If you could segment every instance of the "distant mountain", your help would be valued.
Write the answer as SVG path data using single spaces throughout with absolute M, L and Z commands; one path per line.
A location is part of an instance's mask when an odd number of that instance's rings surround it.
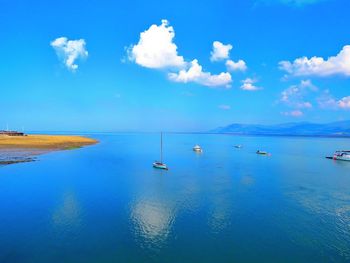
M 350 120 L 346 121 L 341 121 L 324 124 L 311 123 L 307 122 L 288 123 L 272 125 L 266 125 L 244 124 L 232 124 L 224 127 L 220 127 L 215 129 L 209 132 L 216 133 L 230 133 L 235 134 L 258 135 L 289 135 L 312 136 L 350 136 Z

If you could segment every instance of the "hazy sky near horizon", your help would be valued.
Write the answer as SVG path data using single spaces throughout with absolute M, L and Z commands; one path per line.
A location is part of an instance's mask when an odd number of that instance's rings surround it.
M 314 0 L 168 1 L 44 1 L 0 0 L 0 64 L 0 129 L 5 128 L 7 123 L 11 129 L 58 131 L 202 131 L 233 123 L 257 123 L 264 124 L 301 121 L 326 122 L 350 119 L 350 2 L 346 0 Z

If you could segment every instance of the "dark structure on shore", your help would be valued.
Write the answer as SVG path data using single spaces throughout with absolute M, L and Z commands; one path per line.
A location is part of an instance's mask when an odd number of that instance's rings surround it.
M 25 134 L 23 132 L 11 131 L 0 130 L 0 135 L 16 136 L 25 136 Z

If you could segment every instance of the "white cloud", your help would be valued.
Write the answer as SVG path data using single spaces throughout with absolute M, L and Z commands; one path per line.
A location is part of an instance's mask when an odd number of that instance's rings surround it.
M 185 61 L 183 56 L 178 55 L 176 44 L 173 42 L 175 35 L 174 29 L 169 24 L 167 20 L 162 20 L 161 26 L 151 25 L 150 28 L 140 34 L 140 38 L 138 44 L 130 46 L 127 50 L 129 59 L 137 64 L 147 68 L 162 69 L 166 69 L 168 73 L 168 78 L 172 81 L 185 83 L 192 82 L 211 87 L 220 86 L 224 86 L 228 87 L 232 81 L 231 74 L 227 72 L 223 72 L 214 76 L 209 72 L 204 72 L 197 59 L 195 59 L 190 62 Z M 213 55 L 217 61 L 229 57 L 229 51 L 233 47 L 230 45 L 224 45 L 216 40 L 213 45 L 214 47 Z
M 241 87 L 239 87 L 243 90 L 250 91 L 256 91 L 262 89 L 261 87 L 258 87 L 253 84 L 257 82 L 257 80 L 256 79 L 246 78 L 246 79 L 241 81 L 242 83 Z
M 315 4 L 326 0 L 257 0 L 257 3 L 262 2 L 262 3 L 271 4 L 283 4 L 300 7 L 306 5 L 311 4 Z
M 219 105 L 218 108 L 224 110 L 230 110 L 231 108 L 231 106 L 230 105 L 226 105 L 222 104 L 223 105 Z
M 213 61 L 218 61 L 226 59 L 230 58 L 229 57 L 229 53 L 232 48 L 233 48 L 231 44 L 228 44 L 226 45 L 218 41 L 214 41 L 213 44 L 213 51 L 212 49 L 210 60 Z
M 296 117 L 300 117 L 304 115 L 304 113 L 302 111 L 298 110 L 292 110 L 294 111 L 285 112 L 281 112 L 282 115 L 287 116 Z
M 69 40 L 65 37 L 61 37 L 54 40 L 50 43 L 53 48 L 54 48 L 59 58 L 63 60 L 63 62 L 68 69 L 74 71 L 78 68 L 78 65 L 76 64 L 76 60 L 80 58 L 85 58 L 88 56 L 88 52 L 85 47 L 86 43 L 84 39 L 74 40 Z
M 162 20 L 161 25 L 158 26 L 154 24 L 150 26 L 150 28 L 140 34 L 140 38 L 138 44 L 131 46 L 128 51 L 130 60 L 144 67 L 151 68 L 164 68 L 173 67 L 180 68 L 186 65 L 183 57 L 178 55 L 177 50 L 177 46 L 173 41 L 175 34 L 173 27 L 169 25 L 168 20 Z
M 181 70 L 177 73 L 169 73 L 168 75 L 169 79 L 176 82 L 180 82 L 184 83 L 193 82 L 207 86 L 213 87 L 216 86 L 228 86 L 232 81 L 231 75 L 227 72 L 223 72 L 217 75 L 213 75 L 209 72 L 203 72 L 202 67 L 195 58 L 191 63 L 190 67 L 186 70 L 186 69 Z
M 332 96 L 329 90 L 327 89 L 328 90 L 324 90 L 320 96 L 316 99 L 320 108 L 327 109 L 336 109 L 337 107 L 337 103 L 336 99 Z
M 350 45 L 346 45 L 336 56 L 332 56 L 327 59 L 320 57 L 313 57 L 311 58 L 303 57 L 295 59 L 293 62 L 287 61 L 282 61 L 279 63 L 280 69 L 281 69 L 294 76 L 321 76 L 321 77 L 333 75 L 341 75 L 350 76 Z
M 321 91 L 319 96 L 315 98 L 315 100 L 320 108 L 322 109 L 343 110 L 345 110 L 350 109 L 350 96 L 346 96 L 340 99 L 336 99 L 330 92 L 328 89 L 326 89 Z M 297 105 L 294 101 L 294 105 L 289 102 L 289 106 L 293 106 L 297 108 L 309 108 L 307 107 L 298 107 L 298 103 Z
M 326 109 L 332 109 L 334 110 L 339 109 L 346 110 L 350 110 L 350 96 L 347 96 L 337 100 L 331 94 L 329 90 L 325 90 L 321 96 L 317 98 L 317 101 L 320 107 Z
M 312 108 L 312 103 L 308 101 L 305 101 L 305 97 L 307 96 L 310 91 L 313 92 L 317 91 L 319 89 L 309 80 L 303 80 L 297 85 L 293 85 L 281 92 L 281 96 L 280 101 L 281 102 L 291 107 L 298 108 Z
M 307 102 L 301 102 L 296 104 L 295 106 L 298 108 L 311 108 L 314 106 L 310 103 L 312 102 L 305 101 Z
M 313 105 L 310 101 L 310 99 L 318 104 L 318 107 L 322 109 L 331 109 L 335 110 L 344 109 L 350 109 L 350 96 L 346 96 L 340 99 L 336 99 L 330 92 L 328 89 L 322 90 L 321 91 L 309 80 L 303 80 L 299 85 L 293 85 L 281 92 L 281 96 L 279 101 L 284 104 L 297 110 L 302 109 L 308 109 L 313 107 Z M 316 97 L 312 94 L 317 94 L 317 97 Z
M 187 97 L 192 97 L 195 95 L 193 93 L 188 91 L 185 91 L 180 94 Z
M 231 60 L 227 60 L 226 63 L 227 69 L 230 71 L 245 71 L 247 69 L 247 65 L 246 65 L 245 61 L 244 61 L 240 59 L 236 62 L 235 62 Z
M 344 109 L 350 109 L 350 96 L 346 96 L 348 97 L 344 97 L 338 101 L 338 104 L 339 108 Z

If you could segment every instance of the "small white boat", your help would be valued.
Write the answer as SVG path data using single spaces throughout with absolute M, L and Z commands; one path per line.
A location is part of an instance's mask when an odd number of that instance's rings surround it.
M 193 151 L 198 152 L 203 152 L 202 148 L 198 145 L 196 145 L 193 147 Z
M 350 150 L 344 150 L 340 151 L 336 151 L 333 155 L 332 157 L 327 157 L 325 158 L 336 160 L 346 161 L 350 161 Z
M 242 148 L 244 146 L 240 145 L 234 145 L 235 148 Z

